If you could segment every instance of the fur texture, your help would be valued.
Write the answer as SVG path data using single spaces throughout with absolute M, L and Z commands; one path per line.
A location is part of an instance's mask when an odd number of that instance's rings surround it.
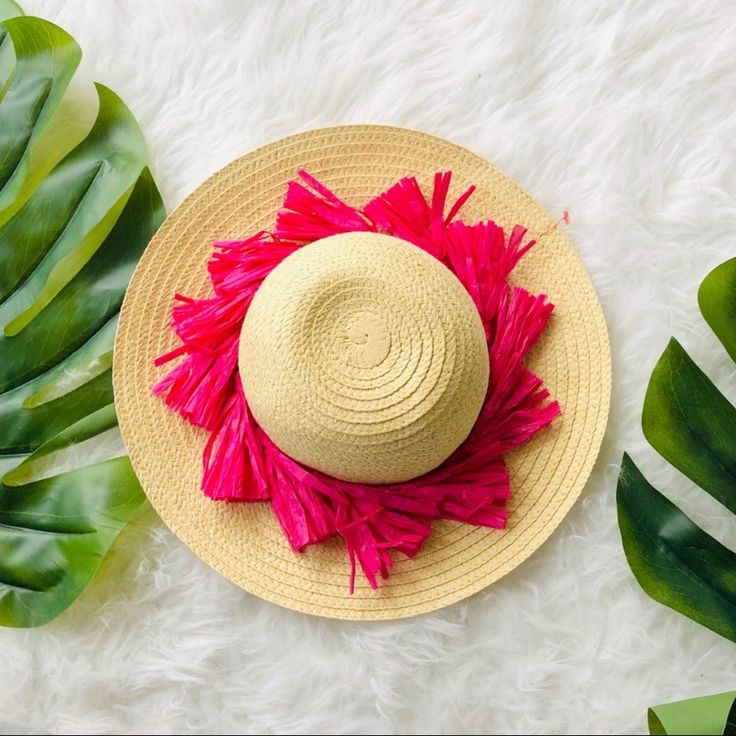
M 646 474 L 723 542 L 736 546 L 736 521 L 647 450 L 638 424 L 647 377 L 671 334 L 676 334 L 733 401 L 736 397 L 733 366 L 698 315 L 695 290 L 708 270 L 733 254 L 736 225 L 735 94 L 736 7 L 731 1 L 507 2 L 421 0 L 345 2 L 206 0 L 25 0 L 26 10 L 58 22 L 76 37 L 85 52 L 83 78 L 100 80 L 115 89 L 136 112 L 151 148 L 154 171 L 170 209 L 209 174 L 244 152 L 288 133 L 335 123 L 380 122 L 423 129 L 464 144 L 510 173 L 553 213 L 571 210 L 570 236 L 594 277 L 609 322 L 614 356 L 613 411 L 602 455 L 582 499 L 550 541 L 514 573 L 465 603 L 415 620 L 381 624 L 348 624 L 321 620 L 278 609 L 231 586 L 195 558 L 147 509 L 123 535 L 101 573 L 77 603 L 55 622 L 37 631 L 0 630 L 0 732 L 122 733 L 644 733 L 646 705 L 734 688 L 735 646 L 645 597 L 624 562 L 615 519 L 615 482 L 622 449 L 629 449 Z

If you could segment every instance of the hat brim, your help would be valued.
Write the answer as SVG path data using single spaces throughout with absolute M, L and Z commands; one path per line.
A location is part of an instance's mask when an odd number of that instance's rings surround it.
M 453 171 L 453 190 L 458 194 L 474 183 L 478 189 L 464 207 L 462 218 L 469 222 L 490 218 L 507 229 L 521 223 L 533 238 L 553 226 L 552 217 L 514 182 L 488 162 L 455 144 L 417 131 L 381 126 L 344 126 L 311 131 L 277 141 L 238 159 L 208 179 L 173 212 L 150 243 L 131 280 L 120 315 L 113 365 L 115 400 L 122 434 L 135 470 L 149 499 L 167 526 L 205 562 L 243 589 L 287 608 L 333 618 L 363 620 L 404 618 L 441 608 L 481 590 L 518 566 L 550 536 L 579 496 L 595 462 L 605 430 L 610 404 L 611 376 L 610 346 L 602 310 L 586 270 L 562 230 L 552 230 L 518 267 L 512 279 L 534 293 L 547 293 L 556 313 L 527 362 L 562 406 L 562 417 L 507 458 L 513 491 L 508 528 L 503 531 L 438 521 L 428 542 L 414 559 L 396 559 L 390 577 L 376 592 L 360 579 L 353 595 L 348 592 L 350 565 L 337 540 L 329 540 L 298 555 L 291 551 L 268 504 L 216 504 L 200 491 L 202 451 L 208 435 L 175 415 L 150 390 L 165 370 L 154 367 L 154 358 L 174 348 L 177 340 L 169 325 L 174 292 L 200 298 L 210 293 L 206 264 L 214 241 L 242 238 L 273 225 L 288 182 L 303 167 L 351 204 L 362 204 L 404 176 L 413 175 L 428 189 L 435 171 Z

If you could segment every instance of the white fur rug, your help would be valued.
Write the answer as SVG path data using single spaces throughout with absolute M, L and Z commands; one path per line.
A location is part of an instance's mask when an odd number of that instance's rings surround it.
M 171 535 L 149 509 L 126 531 L 100 574 L 78 603 L 52 624 L 35 631 L 0 630 L 0 731 L 78 733 L 644 733 L 646 705 L 734 688 L 736 661 L 734 645 L 649 600 L 639 589 L 623 560 L 615 514 L 616 468 L 626 447 L 645 472 L 720 539 L 736 545 L 736 522 L 646 449 L 638 424 L 647 377 L 671 333 L 677 335 L 732 398 L 736 398 L 733 367 L 697 314 L 696 287 L 709 269 L 734 254 L 736 243 L 736 115 L 736 7 L 731 0 L 578 2 L 393 1 L 89 0 L 25 0 L 26 10 L 60 23 L 77 38 L 85 52 L 84 76 L 105 82 L 123 96 L 138 117 L 149 141 L 156 176 L 170 209 L 210 173 L 254 147 L 299 130 L 339 123 L 380 122 L 417 128 L 452 139 L 498 164 L 555 213 L 569 208 L 573 224 L 568 230 L 597 285 L 610 324 L 615 366 L 613 411 L 602 455 L 582 499 L 552 539 L 517 571 L 467 602 L 412 621 L 366 625 L 322 620 L 282 610 L 244 593 L 213 573 Z

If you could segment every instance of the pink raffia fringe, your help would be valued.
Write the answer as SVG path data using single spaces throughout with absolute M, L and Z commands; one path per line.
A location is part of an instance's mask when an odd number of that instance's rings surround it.
M 360 209 L 350 206 L 305 171 L 299 171 L 300 181 L 291 181 L 273 233 L 261 232 L 243 241 L 216 242 L 208 267 L 214 293 L 209 299 L 192 299 L 176 293 L 171 324 L 182 344 L 156 361 L 157 366 L 184 357 L 153 389 L 175 411 L 190 422 L 211 432 L 204 452 L 202 489 L 209 498 L 227 501 L 269 501 L 292 548 L 298 552 L 335 534 L 343 537 L 351 563 L 350 591 L 354 589 L 357 564 L 373 588 L 389 575 L 394 551 L 414 557 L 430 533 L 433 519 L 447 519 L 494 528 L 505 527 L 510 484 L 503 456 L 549 424 L 560 412 L 557 402 L 550 402 L 541 380 L 524 367 L 523 359 L 543 331 L 554 307 L 545 298 L 508 285 L 509 274 L 534 243 L 518 225 L 508 234 L 491 220 L 470 225 L 454 218 L 475 188 L 470 188 L 447 210 L 451 172 L 436 173 L 431 198 L 427 199 L 414 177 L 404 178 Z M 284 258 L 305 244 L 334 234 L 352 231 L 375 231 L 397 236 L 429 252 L 455 273 L 475 302 L 485 328 L 490 360 L 490 380 L 485 402 L 472 433 L 457 451 L 436 470 L 408 482 L 380 487 L 345 482 L 299 465 L 280 451 L 257 424 L 248 407 L 237 369 L 238 337 L 249 304 L 262 281 Z

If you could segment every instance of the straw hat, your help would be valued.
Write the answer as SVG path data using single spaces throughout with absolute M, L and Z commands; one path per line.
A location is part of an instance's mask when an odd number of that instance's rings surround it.
M 506 228 L 522 222 L 534 237 L 549 229 L 554 220 L 516 184 L 484 160 L 451 143 L 415 131 L 379 126 L 348 126 L 308 132 L 276 142 L 237 160 L 205 182 L 172 214 L 150 244 L 133 277 L 120 315 L 113 374 L 120 426 L 134 467 L 150 500 L 166 524 L 207 563 L 241 587 L 280 605 L 322 616 L 362 620 L 399 618 L 430 611 L 469 596 L 515 568 L 546 540 L 579 496 L 596 458 L 605 429 L 610 399 L 610 351 L 603 315 L 588 276 L 564 233 L 553 229 L 517 268 L 513 278 L 533 292 L 545 292 L 556 307 L 555 315 L 527 363 L 564 407 L 561 419 L 508 457 L 513 490 L 508 528 L 502 532 L 445 521 L 435 523 L 432 535 L 414 560 L 397 559 L 389 579 L 376 592 L 361 580 L 352 596 L 345 585 L 349 565 L 337 540 L 329 540 L 298 555 L 291 551 L 267 505 L 215 503 L 200 494 L 201 456 L 208 435 L 181 420 L 149 391 L 161 374 L 152 361 L 176 345 L 169 327 L 172 295 L 178 291 L 198 298 L 208 295 L 207 261 L 213 241 L 231 239 L 271 227 L 287 183 L 299 168 L 307 169 L 350 203 L 362 203 L 404 176 L 413 174 L 424 185 L 437 170 L 452 170 L 458 192 L 475 183 L 477 190 L 464 209 L 469 220 L 491 218 Z M 476 308 L 452 273 L 418 249 L 378 234 L 346 234 L 309 245 L 284 260 L 264 281 L 251 305 L 241 336 L 240 371 L 251 408 L 258 422 L 285 452 L 303 463 L 344 479 L 379 482 L 412 477 L 438 465 L 463 441 L 478 414 L 488 376 L 487 354 Z M 329 314 L 331 297 L 350 304 Z M 316 340 L 328 347 L 317 356 L 309 353 Z M 392 366 L 385 376 L 375 366 Z

